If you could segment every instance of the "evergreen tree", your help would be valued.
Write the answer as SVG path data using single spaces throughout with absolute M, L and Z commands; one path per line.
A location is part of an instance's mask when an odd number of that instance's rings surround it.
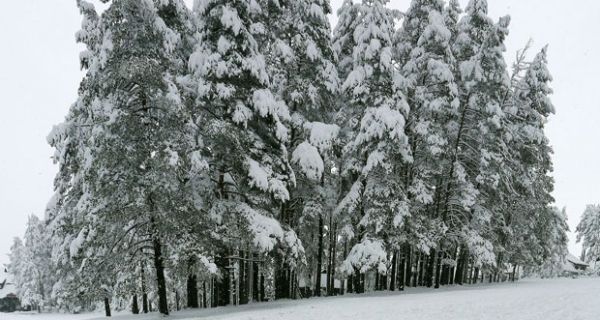
M 290 203 L 298 203 L 295 208 L 283 203 L 279 218 L 280 222 L 298 228 L 300 219 L 305 223 L 309 223 L 317 230 L 318 240 L 303 238 L 305 244 L 316 244 L 317 248 L 309 248 L 316 255 L 308 255 L 309 265 L 314 265 L 318 275 L 320 275 L 323 263 L 323 241 L 325 220 L 329 220 L 329 230 L 333 229 L 333 218 L 331 214 L 335 205 L 331 198 L 336 198 L 330 184 L 336 182 L 329 174 L 334 164 L 333 145 L 340 128 L 332 123 L 335 110 L 335 100 L 339 85 L 331 39 L 331 28 L 326 15 L 331 11 L 329 1 L 311 0 L 302 1 L 280 1 L 271 5 L 267 23 L 267 38 L 262 46 L 272 80 L 271 87 L 289 107 L 291 113 L 290 138 L 286 144 L 286 148 L 293 151 L 290 160 L 296 173 L 297 188 L 290 190 Z M 280 297 L 289 297 L 288 277 L 292 270 L 278 269 L 277 288 Z M 316 276 L 315 293 L 320 296 L 321 276 Z M 300 232 L 305 235 L 313 232 Z M 311 213 L 303 216 L 303 212 Z
M 450 119 L 455 119 L 459 107 L 458 90 L 454 75 L 455 60 L 451 49 L 452 33 L 447 27 L 443 17 L 444 5 L 443 1 L 429 1 L 415 0 L 405 16 L 403 25 L 397 36 L 397 50 L 398 60 L 403 67 L 402 72 L 408 82 L 408 97 L 411 107 L 407 123 L 407 133 L 413 153 L 414 162 L 406 166 L 406 181 L 413 215 L 417 217 L 412 223 L 411 242 L 422 242 L 418 246 L 424 249 L 426 254 L 436 258 L 436 250 L 446 249 L 441 241 L 447 228 L 448 218 L 442 209 L 443 198 L 441 191 L 446 172 L 444 170 L 450 161 L 446 156 L 450 147 L 448 125 Z M 430 259 L 430 273 L 433 274 L 434 260 Z M 429 276 L 428 281 L 434 280 Z
M 578 242 L 582 242 L 583 248 L 586 253 L 586 261 L 597 261 L 600 257 L 600 232 L 598 232 L 600 229 L 600 206 L 596 205 L 588 205 L 583 214 L 581 220 L 576 229 Z
M 357 8 L 361 18 L 354 31 L 353 68 L 341 86 L 347 101 L 346 112 L 354 117 L 349 119 L 349 126 L 353 129 L 345 152 L 351 156 L 346 163 L 346 170 L 353 181 L 352 186 L 339 205 L 339 210 L 354 215 L 352 223 L 355 230 L 356 243 L 345 263 L 346 266 L 352 266 L 357 273 L 357 279 L 365 270 L 365 260 L 354 258 L 366 255 L 374 256 L 367 261 L 387 261 L 387 253 L 382 250 L 363 252 L 365 248 L 383 248 L 380 241 L 385 241 L 389 232 L 400 225 L 405 216 L 409 213 L 406 195 L 399 169 L 401 164 L 412 160 L 410 148 L 404 130 L 405 118 L 409 110 L 404 94 L 404 80 L 393 63 L 393 38 L 396 13 L 385 7 L 386 1 L 366 0 Z M 363 291 L 365 287 L 361 284 L 358 290 Z

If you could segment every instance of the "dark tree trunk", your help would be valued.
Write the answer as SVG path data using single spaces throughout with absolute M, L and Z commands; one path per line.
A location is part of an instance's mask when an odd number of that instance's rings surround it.
M 329 242 L 327 259 L 326 284 L 326 288 L 327 296 L 332 296 L 333 294 L 332 272 L 332 268 L 333 262 L 332 263 L 333 253 L 333 230 L 332 226 L 333 224 L 332 220 L 332 216 L 330 213 L 329 220 Z
M 435 275 L 434 275 L 436 259 L 435 260 L 437 253 L 435 249 L 430 251 L 430 253 L 428 257 L 427 271 L 426 273 L 427 277 L 426 282 L 427 287 L 431 288 L 433 285 Z
M 246 293 L 247 289 L 246 286 L 247 281 L 246 280 L 247 275 L 246 274 L 246 263 L 248 263 L 248 258 L 245 251 L 240 251 L 240 255 L 245 258 L 238 262 L 239 264 L 239 274 L 237 283 L 238 283 L 237 299 L 239 302 L 239 304 L 248 304 L 248 296 Z
M 402 249 L 400 252 L 399 250 L 400 258 L 400 264 L 399 264 L 397 273 L 398 273 L 398 288 L 399 292 L 404 290 L 407 273 L 406 269 L 407 261 L 407 257 L 405 251 L 403 254 Z
M 148 313 L 149 311 L 148 300 L 148 296 L 146 288 L 145 272 L 145 268 L 143 263 L 141 263 L 141 276 L 142 296 L 142 309 L 144 313 Z
M 413 287 L 417 287 L 418 283 L 418 259 L 419 261 L 418 253 L 414 253 L 411 249 L 411 260 L 415 260 L 408 266 L 411 269 L 410 273 L 412 278 L 411 285 Z
M 397 267 L 398 261 L 398 253 L 396 250 L 393 254 L 393 257 L 391 263 L 391 277 L 389 289 L 391 291 L 395 291 L 396 289 L 396 283 L 397 273 L 398 265 Z
M 263 301 L 265 297 L 265 280 L 263 275 L 261 272 L 260 281 L 260 285 L 259 301 Z
M 425 284 L 425 274 L 427 262 L 427 256 L 425 256 L 422 252 L 420 255 L 420 259 L 419 278 L 419 286 L 424 286 Z
M 159 312 L 164 315 L 168 315 L 169 313 L 168 307 L 166 285 L 166 281 L 164 271 L 163 259 L 162 254 L 162 247 L 159 238 L 155 235 L 153 240 L 154 258 L 154 264 L 156 272 L 158 295 L 159 300 L 158 305 Z
M 447 258 L 447 254 L 445 252 L 442 256 L 441 274 L 440 277 L 440 285 L 448 285 L 449 283 L 449 277 L 450 267 L 446 264 L 443 263 L 443 260 Z
M 514 265 L 513 268 L 511 276 L 511 281 L 513 282 L 515 281 L 515 277 L 516 273 L 517 265 Z
M 318 243 L 317 264 L 316 269 L 317 273 L 316 276 L 317 276 L 316 280 L 314 296 L 321 296 L 321 274 L 322 270 L 323 250 L 323 238 L 324 224 L 322 215 L 319 215 L 318 230 Z
M 253 278 L 253 285 L 252 285 L 254 289 L 253 294 L 253 300 L 256 301 L 260 301 L 260 281 L 259 266 L 257 265 L 253 272 L 254 273 Z
M 405 270 L 404 268 L 405 275 L 404 280 L 405 286 L 410 287 L 411 287 L 412 283 L 413 276 L 412 271 L 412 255 L 411 248 L 409 244 L 406 244 L 405 251 Z
M 133 295 L 132 302 L 132 313 L 135 314 L 139 314 L 140 310 L 139 311 L 138 299 L 137 295 Z
M 187 307 L 190 308 L 199 308 L 198 290 L 197 283 L 197 277 L 195 274 L 191 274 L 188 276 L 187 283 Z
M 345 282 L 343 278 L 341 281 L 341 288 L 340 292 L 342 296 L 343 295 L 346 293 L 346 284 L 345 286 L 346 280 Z M 343 254 L 343 258 L 341 259 L 345 259 L 347 255 L 347 241 L 344 241 Z M 348 285 L 350 282 L 349 277 L 348 279 Z
M 337 223 L 334 222 L 334 225 L 332 230 L 333 234 L 333 238 L 331 264 L 331 282 L 332 294 L 336 296 L 335 283 L 335 276 L 336 272 L 335 269 L 336 265 L 337 249 L 337 236 L 338 238 L 337 229 Z
M 441 250 L 438 254 L 437 259 L 436 268 L 434 277 L 435 281 L 435 285 L 434 288 L 436 288 L 436 289 L 440 287 L 440 280 L 442 263 L 443 253 Z
M 463 285 L 465 281 L 465 276 L 467 271 L 468 263 L 468 253 L 465 246 L 462 246 L 460 250 L 459 256 L 456 269 L 456 275 L 455 282 L 460 285 Z
M 348 276 L 347 281 L 348 286 L 347 287 L 347 292 L 350 293 L 354 293 L 354 275 L 352 274 Z
M 111 310 L 109 300 L 106 296 L 104 299 L 105 315 L 107 317 L 111 317 Z
M 354 285 L 353 285 L 355 294 L 356 293 L 364 293 L 363 280 L 363 276 L 360 272 L 358 268 L 355 268 L 354 277 Z
M 221 276 L 215 280 L 213 292 L 213 299 L 214 301 L 213 306 L 225 306 L 229 304 L 230 279 L 229 264 L 229 260 L 227 257 L 230 253 L 226 250 L 222 250 L 220 256 L 215 258 L 215 263 L 217 267 L 221 272 Z
M 288 268 L 281 254 L 276 253 L 275 258 L 275 299 L 283 299 L 288 298 L 289 288 L 288 286 L 289 282 L 287 275 Z
M 209 306 L 209 299 L 207 291 L 206 281 L 203 281 L 203 296 L 202 294 L 203 300 L 203 308 L 208 308 Z

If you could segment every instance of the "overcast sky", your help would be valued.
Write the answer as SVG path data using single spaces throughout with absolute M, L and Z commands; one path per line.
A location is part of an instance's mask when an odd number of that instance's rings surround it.
M 22 236 L 28 214 L 35 214 L 43 218 L 46 204 L 52 193 L 52 182 L 57 169 L 50 160 L 52 152 L 46 142 L 46 137 L 53 125 L 62 121 L 71 103 L 75 101 L 79 82 L 82 76 L 77 59 L 81 48 L 75 43 L 74 36 L 80 25 L 80 17 L 74 0 L 20 0 L 3 2 L 0 12 L 0 262 L 8 262 L 6 255 L 15 236 Z M 506 14 L 511 15 L 512 21 L 507 46 L 507 61 L 512 62 L 515 51 L 523 46 L 529 38 L 533 38 L 535 51 L 550 43 L 549 57 L 550 69 L 555 78 L 553 99 L 557 112 L 548 125 L 547 133 L 555 150 L 554 158 L 556 185 L 555 196 L 558 207 L 566 206 L 572 231 L 587 203 L 600 203 L 600 166 L 597 162 L 600 158 L 597 140 L 600 136 L 600 112 L 596 96 L 599 84 L 596 79 L 600 73 L 600 50 L 597 33 L 600 28 L 600 0 L 489 0 L 490 14 L 494 19 Z M 408 9 L 409 0 L 390 0 L 390 6 L 402 10 Z M 570 250 L 578 256 L 580 251 L 571 234 Z M 343 0 L 331 0 L 335 12 Z M 468 0 L 461 0 L 464 7 Z M 332 16 L 332 23 L 338 20 Z

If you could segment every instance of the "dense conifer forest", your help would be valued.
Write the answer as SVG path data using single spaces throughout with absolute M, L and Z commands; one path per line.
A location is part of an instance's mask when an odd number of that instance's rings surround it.
M 59 171 L 54 181 L 55 193 L 42 220 L 31 216 L 24 239 L 13 242 L 10 266 L 23 304 L 78 313 L 103 306 L 107 311 L 128 309 L 135 313 L 246 304 L 254 302 L 388 290 L 514 280 L 521 273 L 557 274 L 567 252 L 566 213 L 553 206 L 552 149 L 543 129 L 555 109 L 550 99 L 552 78 L 547 67 L 547 47 L 536 53 L 524 48 L 512 66 L 506 64 L 504 43 L 509 31 L 509 16 L 493 21 L 488 15 L 486 0 L 473 0 L 463 9 L 456 0 L 414 0 L 404 13 L 389 8 L 386 0 L 346 0 L 338 12 L 338 24 L 332 28 L 327 15 L 332 14 L 329 0 L 196 0 L 192 9 L 181 0 L 102 0 L 106 8 L 98 11 L 90 1 L 76 0 L 83 19 L 77 39 L 85 48 L 79 57 L 85 75 L 64 122 L 55 126 L 48 137 Z

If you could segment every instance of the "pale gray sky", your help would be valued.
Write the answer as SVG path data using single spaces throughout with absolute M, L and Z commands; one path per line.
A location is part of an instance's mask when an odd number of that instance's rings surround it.
M 7 262 L 6 254 L 15 236 L 22 236 L 28 214 L 35 214 L 42 217 L 46 204 L 52 193 L 52 182 L 57 169 L 50 160 L 52 151 L 46 143 L 46 136 L 53 125 L 62 121 L 71 103 L 75 101 L 78 85 L 82 75 L 78 63 L 79 47 L 75 44 L 74 35 L 80 24 L 80 17 L 74 0 L 21 0 L 4 2 L 0 11 L 0 171 L 0 262 Z M 553 100 L 558 114 L 552 118 L 547 131 L 555 150 L 556 205 L 567 207 L 571 229 L 575 228 L 587 203 L 600 203 L 600 166 L 596 162 L 600 155 L 596 146 L 600 133 L 600 126 L 596 122 L 600 115 L 595 93 L 598 85 L 596 78 L 600 73 L 600 46 L 597 42 L 597 33 L 600 29 L 600 0 L 488 0 L 493 18 L 508 14 L 512 16 L 511 31 L 507 44 L 507 59 L 511 63 L 515 51 L 524 45 L 530 37 L 534 40 L 534 50 L 550 43 L 549 57 L 550 67 L 555 79 Z M 408 9 L 409 0 L 390 0 L 390 6 L 402 10 Z M 571 235 L 570 249 L 578 256 L 580 250 Z M 332 8 L 336 11 L 343 0 L 332 0 Z M 468 0 L 460 0 L 464 7 Z M 332 16 L 332 23 L 338 20 Z

